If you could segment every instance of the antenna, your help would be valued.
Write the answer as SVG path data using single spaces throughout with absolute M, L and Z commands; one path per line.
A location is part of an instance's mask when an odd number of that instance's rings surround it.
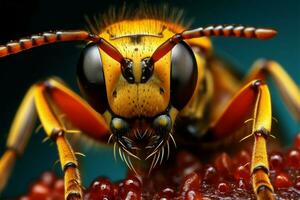
M 273 29 L 263 28 L 259 28 L 239 26 L 229 25 L 227 26 L 220 25 L 216 26 L 201 27 L 196 29 L 183 31 L 182 33 L 175 34 L 159 46 L 152 55 L 149 61 L 152 64 L 158 61 L 162 57 L 166 54 L 177 44 L 183 40 L 187 39 L 216 36 L 235 37 L 251 38 L 260 39 L 269 39 L 273 37 L 277 34 L 277 31 Z

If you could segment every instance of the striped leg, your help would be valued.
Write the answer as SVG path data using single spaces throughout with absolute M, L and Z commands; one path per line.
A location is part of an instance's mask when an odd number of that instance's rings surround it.
M 63 132 L 62 131 L 57 133 L 56 143 L 58 149 L 61 166 L 64 172 L 65 195 L 65 199 L 82 199 L 82 195 L 81 184 L 80 175 L 78 169 L 78 163 L 76 157 L 72 148 L 65 137 Z
M 74 199 L 82 199 L 82 193 L 80 176 L 78 170 L 78 164 L 73 150 L 64 136 L 64 134 L 68 132 L 61 123 L 51 107 L 51 101 L 62 113 L 66 114 L 66 117 L 78 128 L 90 136 L 96 139 L 106 141 L 108 131 L 107 126 L 103 118 L 86 103 L 70 90 L 62 84 L 54 79 L 50 79 L 42 84 L 38 84 L 36 88 L 35 101 L 38 113 L 46 133 L 56 142 L 59 154 L 62 170 L 64 171 L 65 189 L 65 200 Z
M 108 131 L 107 126 L 102 116 L 92 109 L 88 104 L 58 81 L 54 79 L 50 79 L 44 82 L 36 84 L 29 90 L 22 103 L 17 113 L 9 133 L 7 144 L 8 149 L 0 159 L 0 189 L 3 189 L 6 183 L 17 156 L 15 155 L 23 153 L 25 147 L 32 131 L 37 114 L 48 137 L 52 139 L 57 144 L 62 170 L 64 171 L 65 189 L 65 199 L 82 199 L 82 193 L 80 177 L 78 169 L 78 164 L 74 152 L 68 142 L 64 135 L 70 132 L 64 128 L 64 124 L 60 120 L 58 116 L 59 113 L 64 113 L 74 126 L 78 128 L 91 137 L 100 141 L 107 141 L 108 135 Z
M 269 169 L 266 145 L 267 138 L 270 134 L 272 118 L 271 105 L 271 101 L 268 86 L 260 81 L 256 80 L 249 83 L 244 87 L 240 91 L 232 100 L 224 112 L 212 126 L 210 130 L 213 138 L 217 141 L 228 137 L 237 130 L 248 116 L 252 113 L 253 121 L 252 132 L 250 135 L 254 135 L 254 141 L 251 168 L 253 189 L 258 199 L 266 200 L 273 199 L 273 187 L 270 182 L 268 174 Z
M 7 141 L 6 146 L 7 149 L 3 155 L 0 160 L 0 193 L 4 188 L 7 182 L 16 161 L 17 156 L 22 155 L 27 144 L 34 127 L 37 116 L 36 110 L 34 104 L 34 86 L 29 89 L 22 102 L 17 112 L 12 124 L 9 132 Z
M 253 188 L 257 196 L 257 199 L 265 200 L 274 199 L 272 192 L 274 191 L 269 179 L 269 166 L 267 154 L 267 149 L 266 142 L 271 130 L 272 115 L 271 108 L 271 100 L 268 87 L 267 85 L 261 84 L 261 82 L 255 82 L 255 88 L 257 91 L 257 98 L 255 104 L 253 119 L 253 125 L 252 130 L 255 138 L 254 142 L 251 165 L 252 181 Z
M 66 139 L 64 135 L 66 131 L 53 111 L 46 96 L 47 94 L 45 84 L 37 84 L 35 92 L 35 99 L 37 110 L 43 126 L 48 136 L 52 138 L 57 145 L 62 170 L 64 171 L 65 189 L 65 199 L 82 199 L 82 193 L 80 176 L 78 170 L 78 164 L 73 150 Z

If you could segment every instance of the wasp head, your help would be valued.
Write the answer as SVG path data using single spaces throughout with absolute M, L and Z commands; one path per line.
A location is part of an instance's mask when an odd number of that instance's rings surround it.
M 123 157 L 128 155 L 137 159 L 144 160 L 152 159 L 152 166 L 155 166 L 159 160 L 163 160 L 164 156 L 169 154 L 170 148 L 169 141 L 173 139 L 172 132 L 178 111 L 182 110 L 188 103 L 195 92 L 198 80 L 198 67 L 195 56 L 190 46 L 183 41 L 178 44 L 158 60 L 153 60 L 153 52 L 168 38 L 174 34 L 170 30 L 162 28 L 148 32 L 135 32 L 131 30 L 125 33 L 119 33 L 111 27 L 100 36 L 107 40 L 119 51 L 123 58 L 120 62 L 115 59 L 106 51 L 102 51 L 97 44 L 91 43 L 84 49 L 79 62 L 78 69 L 78 78 L 80 87 L 88 101 L 97 111 L 103 114 L 110 128 L 112 138 Z M 132 26 L 136 26 L 135 22 Z M 137 30 L 141 31 L 141 27 Z

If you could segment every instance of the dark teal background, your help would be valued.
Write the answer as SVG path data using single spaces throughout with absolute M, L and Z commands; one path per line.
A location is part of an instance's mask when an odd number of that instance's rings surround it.
M 294 80 L 300 85 L 300 4 L 298 0 L 275 1 L 256 1 L 250 0 L 246 1 L 236 0 L 200 1 L 182 0 L 180 1 L 163 1 L 185 10 L 187 20 L 192 17 L 193 21 L 192 27 L 204 26 L 214 24 L 241 24 L 255 26 L 264 26 L 276 28 L 279 32 L 277 38 L 267 41 L 261 41 L 231 38 L 217 38 L 213 39 L 216 51 L 230 60 L 238 66 L 237 70 L 243 73 L 247 72 L 251 64 L 257 59 L 262 57 L 276 60 L 281 63 Z M 0 154 L 4 152 L 5 140 L 10 124 L 16 110 L 27 88 L 35 82 L 52 75 L 60 76 L 73 88 L 77 91 L 75 78 L 76 65 L 80 50 L 80 43 L 70 43 L 46 46 L 25 52 L 21 54 L 0 59 L 0 89 L 1 93 L 0 116 Z M 17 39 L 24 36 L 49 30 L 72 29 L 80 29 L 85 27 L 84 14 L 91 16 L 97 13 L 104 13 L 111 5 L 120 6 L 123 1 L 110 0 L 72 1 L 53 0 L 49 1 L 35 0 L 20 1 L 12 0 L 0 0 L 0 42 L 4 43 L 12 39 Z M 40 144 L 45 135 L 42 131 L 37 134 L 33 134 L 32 139 L 22 158 L 19 159 L 3 196 L 14 196 L 24 192 L 31 180 L 46 170 L 55 170 L 60 174 L 60 165 L 53 165 L 58 158 L 55 145 L 48 143 Z M 82 173 L 86 186 L 94 176 L 101 175 L 109 176 L 114 180 L 121 179 L 125 172 L 124 166 L 120 161 L 114 162 L 111 149 L 92 148 L 92 150 L 82 150 L 88 156 L 82 160 L 86 170 Z M 287 110 L 282 103 L 277 91 L 272 87 L 272 97 L 275 112 L 274 116 L 279 119 L 281 130 L 288 144 L 295 133 L 300 130 L 299 124 L 289 115 Z M 127 1 L 128 5 L 135 1 Z M 158 4 L 159 0 L 152 3 Z

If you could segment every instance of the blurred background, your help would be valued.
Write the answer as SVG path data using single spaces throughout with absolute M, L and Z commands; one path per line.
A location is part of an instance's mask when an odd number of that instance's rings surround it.
M 216 1 L 167 0 L 165 1 L 145 1 L 151 4 L 159 5 L 164 2 L 172 6 L 184 9 L 186 19 L 193 19 L 192 28 L 214 24 L 241 24 L 253 26 L 272 27 L 279 31 L 278 36 L 274 39 L 266 41 L 261 41 L 231 38 L 221 38 L 213 39 L 216 52 L 228 59 L 237 66 L 235 70 L 245 74 L 255 60 L 262 57 L 276 60 L 281 63 L 294 80 L 300 85 L 300 1 L 296 0 L 276 1 L 269 0 L 261 1 L 220 0 Z M 11 122 L 22 98 L 28 88 L 37 81 L 53 75 L 59 76 L 77 92 L 76 81 L 76 67 L 82 43 L 63 43 L 40 47 L 20 54 L 0 59 L 0 88 L 1 94 L 0 103 L 0 156 L 3 153 L 8 130 Z M 0 44 L 5 43 L 11 40 L 15 40 L 25 36 L 50 30 L 56 30 L 81 29 L 86 27 L 84 15 L 92 16 L 99 13 L 104 13 L 109 7 L 114 6 L 118 7 L 123 5 L 124 1 L 116 0 L 87 0 L 83 1 L 59 0 L 48 1 L 44 0 L 0 0 Z M 32 180 L 37 177 L 45 170 L 54 170 L 61 175 L 60 164 L 54 164 L 58 158 L 56 147 L 49 142 L 42 144 L 42 140 L 45 136 L 42 130 L 38 133 L 33 135 L 23 157 L 18 160 L 12 176 L 2 196 L 7 197 L 15 196 L 25 191 Z M 114 161 L 111 149 L 93 148 L 83 152 L 88 156 L 80 160 L 85 168 L 82 174 L 84 178 L 84 185 L 89 184 L 93 178 L 99 175 L 108 176 L 114 181 L 124 177 L 126 169 L 121 161 Z M 291 117 L 271 82 L 271 90 L 273 102 L 274 115 L 279 121 L 280 132 L 284 134 L 283 139 L 286 144 L 290 143 L 292 138 L 300 129 L 300 125 Z M 132 0 L 125 3 L 134 7 L 139 4 Z

